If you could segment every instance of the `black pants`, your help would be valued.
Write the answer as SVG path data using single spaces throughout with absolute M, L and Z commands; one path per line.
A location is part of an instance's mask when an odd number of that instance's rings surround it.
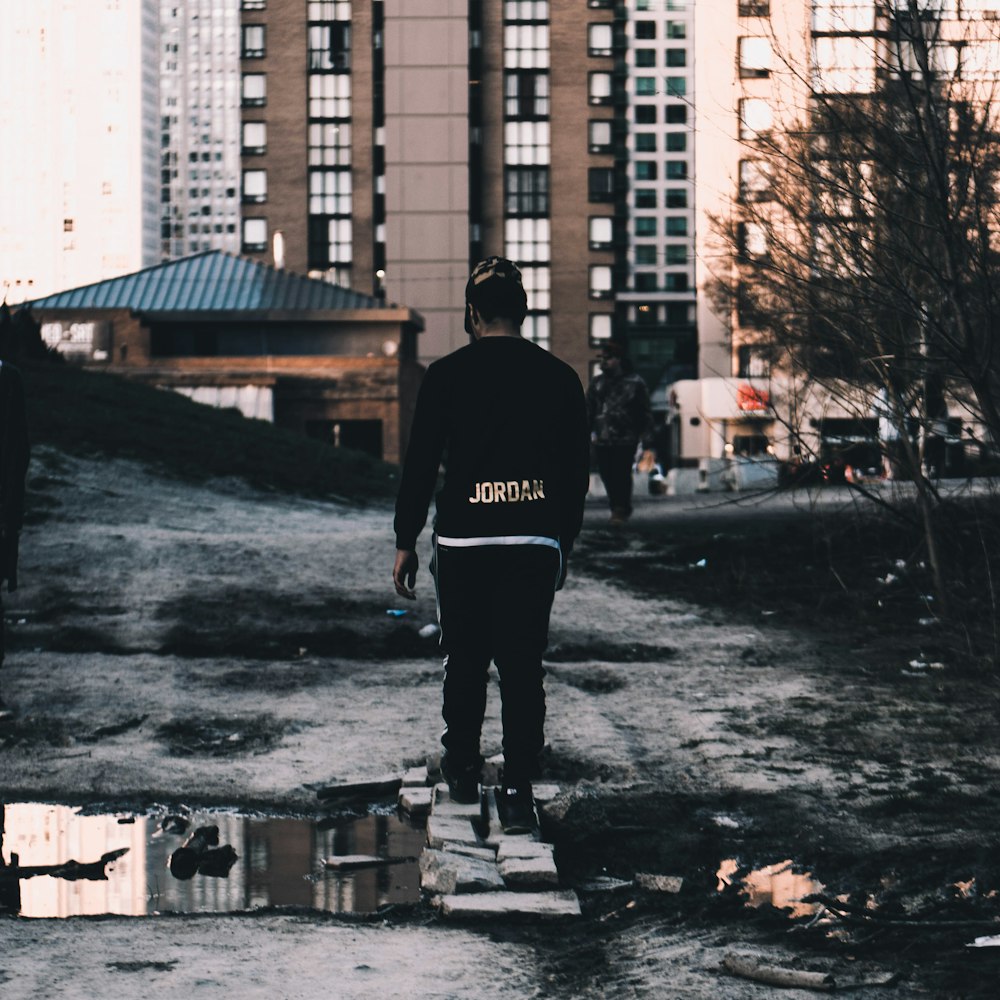
M 595 450 L 599 473 L 607 494 L 609 506 L 612 511 L 627 516 L 632 513 L 632 466 L 637 446 L 633 445 L 596 445 Z
M 445 669 L 443 701 L 444 731 L 441 744 L 456 763 L 479 762 L 481 730 L 486 707 L 488 671 L 491 660 L 495 662 L 500 676 L 505 781 L 514 784 L 536 778 L 539 756 L 544 744 L 545 702 L 542 659 L 547 643 L 550 611 L 562 561 L 558 549 L 538 544 L 451 547 L 436 546 L 435 572 Z

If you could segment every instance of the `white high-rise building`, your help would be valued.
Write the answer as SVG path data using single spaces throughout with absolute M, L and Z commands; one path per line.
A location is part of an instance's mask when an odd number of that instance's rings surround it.
M 238 254 L 240 247 L 241 150 L 264 145 L 253 129 L 245 129 L 241 142 L 240 101 L 240 57 L 241 53 L 240 0 L 160 0 L 161 29 L 159 67 L 160 77 L 160 256 L 168 259 L 217 248 Z
M 3 0 L 3 30 L 0 34 L 0 124 L 4 148 L 0 161 L 0 295 L 11 304 L 139 269 L 157 261 L 159 228 L 157 50 L 159 31 L 157 0 L 32 0 L 31 4 Z

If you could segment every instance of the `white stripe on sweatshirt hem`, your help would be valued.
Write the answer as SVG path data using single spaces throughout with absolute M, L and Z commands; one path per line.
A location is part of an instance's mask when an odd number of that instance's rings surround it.
M 437 545 L 445 547 L 473 547 L 493 545 L 520 545 L 531 544 L 548 546 L 557 549 L 561 548 L 557 539 L 545 536 L 523 535 L 505 535 L 501 536 L 484 536 L 460 538 L 437 536 Z

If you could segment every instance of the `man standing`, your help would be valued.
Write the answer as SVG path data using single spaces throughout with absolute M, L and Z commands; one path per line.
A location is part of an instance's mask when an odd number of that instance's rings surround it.
M 8 592 L 16 591 L 19 535 L 23 521 L 25 481 L 29 458 L 29 449 L 24 391 L 20 371 L 1 358 L 8 353 L 5 345 L 0 345 L 0 585 L 6 579 Z M 2 603 L 0 603 L 0 677 L 1 681 L 4 656 L 4 632 Z M 6 710 L 0 686 L 0 714 Z
M 587 394 L 588 413 L 599 473 L 607 494 L 612 525 L 623 525 L 632 514 L 632 467 L 640 439 L 645 449 L 651 447 L 653 432 L 652 416 L 648 390 L 642 378 L 632 372 L 624 347 L 620 342 L 609 340 L 602 344 L 600 362 L 602 372 L 590 384 Z
M 501 684 L 504 768 L 496 805 L 505 832 L 525 832 L 535 824 L 531 781 L 538 776 L 545 712 L 542 665 L 554 592 L 563 585 L 568 557 L 581 526 L 589 476 L 589 447 L 585 398 L 579 379 L 570 367 L 519 334 L 528 306 L 519 270 L 510 260 L 492 256 L 476 265 L 467 284 L 465 326 L 472 343 L 429 365 L 419 393 L 396 506 L 394 584 L 398 595 L 413 600 L 417 568 L 416 539 L 423 528 L 442 459 L 445 467 L 442 489 L 437 493 L 431 570 L 435 577 L 445 671 L 443 701 L 442 770 L 454 800 L 477 802 L 482 764 L 480 745 L 490 661 L 496 662 Z

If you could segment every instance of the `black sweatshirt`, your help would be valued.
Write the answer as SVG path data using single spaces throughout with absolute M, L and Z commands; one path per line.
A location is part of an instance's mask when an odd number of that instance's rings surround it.
M 556 538 L 567 555 L 582 525 L 584 500 L 589 484 L 589 433 L 585 399 L 580 381 L 573 369 L 538 346 L 519 337 L 489 336 L 478 340 L 429 365 L 420 389 L 396 505 L 395 529 L 397 549 L 412 550 L 425 523 L 440 464 L 445 466 L 444 485 L 437 495 L 437 512 L 433 526 L 438 536 L 465 539 L 471 544 L 489 544 L 489 539 Z

